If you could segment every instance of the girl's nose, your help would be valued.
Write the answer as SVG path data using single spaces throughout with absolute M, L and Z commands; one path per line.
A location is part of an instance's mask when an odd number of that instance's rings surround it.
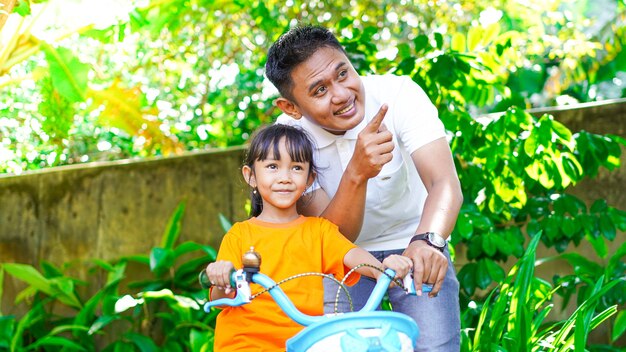
M 281 170 L 278 175 L 278 181 L 282 183 L 287 183 L 291 181 L 291 176 L 289 172 L 289 170 Z

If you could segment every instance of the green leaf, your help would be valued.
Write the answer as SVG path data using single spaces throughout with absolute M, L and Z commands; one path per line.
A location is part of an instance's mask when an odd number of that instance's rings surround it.
M 206 351 L 213 346 L 214 335 L 212 330 L 206 330 L 190 329 L 190 334 L 189 338 L 191 347 L 191 352 L 201 352 Z
M 0 315 L 0 350 L 9 351 L 9 343 L 11 339 L 15 334 L 15 327 L 16 325 L 15 316 L 4 316 Z
M 559 122 L 555 120 L 552 120 L 551 127 L 552 127 L 552 131 L 563 141 L 566 146 L 570 147 L 570 150 L 572 150 L 572 146 L 571 144 L 572 138 L 572 134 L 570 130 L 565 126 Z
M 623 242 L 614 254 L 610 257 L 609 262 L 605 270 L 605 275 L 610 278 L 613 277 L 613 273 L 618 267 L 618 265 L 622 263 L 622 257 L 626 256 L 626 242 Z
M 443 36 L 441 33 L 437 32 L 436 31 L 433 35 L 436 44 L 436 48 L 441 50 L 443 47 L 443 43 L 444 41 Z
M 475 51 L 477 46 L 481 43 L 483 33 L 483 29 L 481 27 L 477 26 L 471 26 L 468 33 L 467 46 L 468 51 L 471 52 Z
M 505 275 L 504 269 L 498 265 L 495 261 L 486 259 L 486 261 L 485 259 L 487 270 L 488 268 L 489 275 L 493 281 L 499 283 L 504 279 Z
M 513 286 L 513 293 L 511 297 L 510 310 L 509 327 L 512 339 L 519 344 L 523 344 L 531 339 L 532 319 L 534 313 L 533 308 L 529 306 L 529 298 L 535 270 L 535 255 L 537 247 L 541 237 L 541 233 L 532 237 L 526 252 L 518 264 L 519 270 Z
M 80 325 L 60 325 L 62 326 L 57 326 L 52 329 L 49 334 L 50 335 L 57 335 L 64 332 L 69 331 L 88 331 L 88 328 L 84 326 Z
M 571 238 L 580 230 L 580 226 L 578 224 L 575 220 L 568 216 L 564 216 L 561 220 L 562 220 L 561 227 L 562 232 L 569 238 Z
M 125 334 L 124 333 L 124 337 L 129 340 L 142 352 L 157 352 L 159 349 L 153 341 L 148 337 L 135 333 L 130 332 Z
M 427 36 L 422 34 L 419 34 L 413 41 L 415 46 L 415 50 L 416 54 L 420 53 L 420 52 L 428 47 L 429 47 L 429 40 Z
M 590 209 L 590 212 L 595 213 L 602 213 L 606 211 L 608 207 L 606 200 L 602 199 L 597 199 L 592 205 Z
M 568 153 L 561 153 L 561 162 L 563 170 L 568 177 L 574 181 L 577 181 L 582 179 L 584 172 L 582 165 L 578 161 L 572 154 Z
M 494 40 L 495 40 L 498 35 L 499 35 L 501 28 L 499 23 L 497 22 L 496 22 L 486 27 L 482 36 L 482 40 L 481 41 L 484 46 L 486 46 Z
M 614 342 L 618 340 L 626 330 L 626 311 L 623 310 L 618 313 L 614 323 L 613 330 L 611 338 L 611 341 Z
M 222 213 L 218 213 L 219 221 L 222 228 L 225 233 L 229 231 L 232 226 L 232 224 Z
M 612 221 L 611 217 L 607 214 L 605 213 L 600 216 L 600 221 L 599 223 L 600 231 L 603 235 L 606 238 L 610 241 L 614 240 L 616 236 L 616 230 L 615 226 Z
M 496 245 L 494 241 L 492 240 L 493 236 L 494 235 L 488 234 L 486 234 L 482 236 L 482 246 L 485 253 L 489 256 L 494 256 L 496 252 Z
M 166 270 L 172 267 L 174 263 L 174 253 L 173 249 L 156 247 L 151 250 L 150 257 L 150 270 L 155 273 L 159 276 Z
M 466 44 L 465 35 L 459 32 L 455 32 L 452 36 L 451 45 L 451 49 L 455 51 L 461 52 L 465 52 L 466 48 Z
M 13 12 L 18 14 L 23 17 L 30 15 L 31 13 L 30 1 L 24 0 L 18 0 L 14 8 L 13 7 Z
M 174 248 L 174 256 L 177 258 L 181 256 L 195 251 L 204 250 L 207 246 L 191 241 L 187 241 L 179 245 Z
M 469 263 L 464 265 L 458 273 L 457 278 L 460 284 L 463 289 L 468 295 L 472 295 L 474 292 L 476 287 L 475 278 L 476 263 Z
M 56 49 L 43 41 L 42 47 L 44 50 L 50 69 L 50 75 L 54 87 L 60 94 L 71 102 L 83 102 L 85 99 L 88 81 L 88 74 L 90 70 L 90 66 L 79 61 L 72 53 L 69 49 L 61 48 Z
M 601 236 L 596 237 L 590 234 L 586 234 L 585 237 L 587 240 L 592 246 L 599 257 L 605 259 L 608 254 L 608 247 L 606 243 Z
M 174 212 L 170 217 L 163 236 L 161 243 L 161 247 L 168 249 L 172 249 L 177 240 L 180 233 L 182 219 L 185 209 L 185 203 L 183 200 L 177 207 Z
M 573 268 L 576 274 L 580 276 L 584 275 L 588 275 L 593 277 L 597 277 L 603 274 L 603 268 L 598 264 L 577 253 L 571 252 L 567 253 L 563 253 L 556 256 L 549 257 L 538 260 L 538 263 L 545 263 L 550 261 L 559 259 L 562 260 L 566 260 Z
M 91 325 L 88 330 L 88 334 L 91 335 L 95 334 L 110 323 L 116 320 L 120 319 L 120 317 L 119 316 L 107 315 L 106 315 L 98 317 Z
M 53 295 L 53 289 L 48 279 L 44 277 L 33 267 L 29 265 L 24 264 L 8 263 L 4 263 L 3 266 L 4 270 L 11 275 L 16 278 L 23 281 L 32 286 L 36 289 L 45 293 L 49 295 Z
M 40 265 L 42 272 L 43 275 L 48 278 L 55 277 L 63 276 L 63 271 L 51 263 L 47 261 L 43 260 Z
M 38 350 L 43 347 L 48 346 L 57 346 L 69 349 L 70 350 L 83 351 L 87 351 L 81 345 L 73 341 L 63 337 L 55 336 L 45 336 L 45 337 L 38 339 L 34 343 L 27 346 L 23 351 Z M 42 350 L 46 350 L 45 348 Z
M 482 289 L 486 289 L 492 281 L 487 264 L 488 259 L 482 259 L 478 262 L 478 266 L 475 273 L 476 277 L 476 284 Z
M 493 226 L 493 222 L 486 216 L 481 214 L 476 214 L 476 216 L 474 217 L 472 222 L 475 228 L 477 228 L 481 230 L 488 230 Z
M 0 263 L 0 302 L 4 301 L 3 300 L 3 296 L 4 278 L 4 270 L 2 265 Z M 3 314 L 2 311 L 2 307 L 0 304 L 0 318 L 1 318 Z
M 456 227 L 455 227 L 458 232 L 464 239 L 468 239 L 472 236 L 473 232 L 473 226 L 469 214 L 465 213 L 463 214 L 462 215 L 458 217 Z

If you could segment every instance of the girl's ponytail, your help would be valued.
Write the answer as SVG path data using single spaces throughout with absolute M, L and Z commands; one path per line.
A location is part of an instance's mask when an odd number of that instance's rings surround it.
M 263 202 L 262 198 L 260 194 L 255 187 L 250 192 L 251 207 L 250 216 L 252 217 L 256 217 L 260 215 L 262 211 L 263 207 Z

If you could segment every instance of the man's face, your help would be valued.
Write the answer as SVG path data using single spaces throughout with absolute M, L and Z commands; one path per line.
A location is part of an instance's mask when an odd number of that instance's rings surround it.
M 333 134 L 342 134 L 358 125 L 364 117 L 365 103 L 364 87 L 359 76 L 344 53 L 336 49 L 326 47 L 319 50 L 307 60 L 296 67 L 291 74 L 294 85 L 292 91 L 294 107 L 301 115 Z

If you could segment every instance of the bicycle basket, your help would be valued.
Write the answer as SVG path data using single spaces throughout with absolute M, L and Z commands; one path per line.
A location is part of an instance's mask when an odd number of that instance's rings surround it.
M 287 341 L 286 347 L 288 352 L 348 351 L 353 352 L 396 352 L 413 351 L 414 343 L 417 339 L 419 332 L 417 325 L 411 318 L 401 313 L 386 311 L 376 311 L 372 312 L 358 312 L 328 317 L 329 319 L 318 322 L 309 326 Z

